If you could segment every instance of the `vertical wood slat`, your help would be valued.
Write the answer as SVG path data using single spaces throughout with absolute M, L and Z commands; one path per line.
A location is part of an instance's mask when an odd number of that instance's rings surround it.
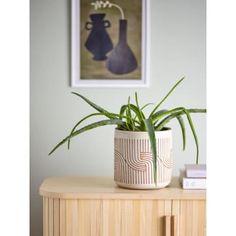
M 132 223 L 132 224 L 137 227 L 132 227 L 134 228 L 133 233 L 133 235 L 131 236 L 136 235 L 142 235 L 143 225 L 141 222 L 142 222 L 143 217 L 146 217 L 142 215 L 141 202 L 142 201 L 137 200 L 133 200 L 132 205 L 133 203 L 133 211 L 134 219 Z M 152 230 L 151 227 L 150 228 L 149 226 L 150 230 Z M 146 210 L 143 212 L 146 213 Z M 149 222 L 149 223 L 153 223 L 151 222 L 153 221 Z M 148 235 L 148 233 L 145 234 Z M 151 215 L 151 210 L 150 213 Z
M 156 206 L 154 208 L 153 214 L 155 223 L 154 225 L 153 232 L 157 232 L 156 236 L 157 235 L 165 235 L 165 215 L 169 215 L 169 212 L 167 210 L 167 202 L 165 201 L 158 201 L 154 200 L 156 201 L 154 202 Z
M 78 208 L 76 209 L 78 212 L 78 220 L 79 218 L 78 225 L 78 236 L 83 235 L 90 235 L 90 217 L 89 202 L 90 201 L 86 200 L 82 199 L 84 200 L 78 200 Z
M 111 215 L 115 213 L 116 213 L 114 218 L 113 218 L 117 224 L 115 223 L 113 227 L 113 231 L 115 236 L 117 236 L 121 235 L 121 205 L 122 205 L 120 200 L 115 200 L 112 210 L 110 211 L 110 215 Z
M 200 220 L 199 217 L 199 212 L 198 201 L 192 201 L 191 207 L 192 219 L 192 224 L 191 222 L 193 236 L 198 236 L 200 235 L 199 228 L 198 230 Z M 194 215 L 193 213 L 194 211 Z
M 199 223 L 199 230 L 201 235 L 205 236 L 206 234 L 206 202 L 204 201 L 198 201 L 199 207 L 198 205 L 199 209 L 199 219 L 201 219 Z
M 91 235 L 95 236 L 99 236 L 103 233 L 101 233 L 102 225 L 102 201 L 100 200 L 90 200 L 90 216 L 91 222 L 90 229 Z
M 177 217 L 175 218 L 176 219 L 172 221 L 176 221 L 174 223 L 174 229 L 175 231 L 174 234 L 175 232 L 174 236 L 181 236 L 180 233 L 180 227 L 179 223 L 180 213 L 181 212 L 180 209 L 180 201 L 178 200 L 172 200 L 172 215 Z
M 59 199 L 56 199 L 44 197 L 43 200 L 43 236 L 60 236 L 59 231 L 60 224 L 59 219 Z
M 48 217 L 49 213 L 48 208 L 48 199 L 47 197 L 43 197 L 43 236 L 48 236 Z
M 164 207 L 165 223 L 165 236 L 171 236 L 171 221 L 172 207 L 171 200 L 165 200 L 164 203 Z
M 82 235 L 81 236 L 85 235 L 98 236 L 103 235 L 102 232 L 103 227 L 102 222 L 103 222 L 102 205 L 102 200 L 86 200 L 82 199 L 84 200 L 77 200 L 77 206 L 74 205 L 73 209 L 67 209 L 67 224 L 68 222 L 68 217 L 70 217 L 72 222 L 74 222 L 69 226 L 71 227 L 71 231 L 69 233 L 67 229 L 67 235 L 78 236 Z
M 121 234 L 121 202 L 123 201 L 119 200 L 103 200 L 102 203 L 102 224 L 101 231 L 103 236 L 120 236 Z
M 109 228 L 109 215 L 110 203 L 109 205 L 110 201 L 108 200 L 103 200 L 102 203 L 102 230 L 101 228 L 102 232 L 102 234 L 103 236 L 107 236 L 111 235 L 109 233 L 110 226 Z
M 177 216 L 176 215 L 172 215 L 171 218 L 171 236 L 177 236 Z
M 152 218 L 153 202 L 149 200 L 147 202 L 147 200 L 145 201 L 139 201 L 140 215 L 135 217 L 140 217 L 140 232 L 139 230 L 140 235 L 152 235 L 151 231 L 152 229 L 151 224 L 152 226 Z M 156 209 L 154 210 L 158 211 L 158 209 Z
M 53 234 L 54 230 L 53 232 L 54 226 L 54 213 L 53 215 L 54 211 L 53 213 L 54 207 L 54 202 L 53 198 L 49 198 L 49 218 L 48 222 L 49 224 L 48 233 L 49 231 L 49 236 L 53 236 L 54 232 Z
M 72 234 L 69 235 L 72 236 L 78 236 L 78 200 L 70 200 L 71 202 L 71 214 L 72 212 L 71 218 L 72 230 Z
M 59 199 L 54 199 L 53 202 L 54 200 L 53 205 L 53 232 L 54 232 L 53 236 L 60 236 L 60 231 L 59 233 L 60 227 L 60 203 Z
M 77 200 L 66 200 L 66 236 L 75 236 L 77 232 L 76 231 L 77 223 L 76 225 L 77 207 Z
M 66 200 L 62 199 L 60 199 L 59 215 L 60 226 L 59 228 L 60 234 L 58 235 L 62 236 L 66 236 Z
M 165 216 L 165 236 L 171 236 L 171 216 Z
M 172 201 L 170 200 L 165 200 L 164 203 L 164 214 L 167 215 L 171 215 L 172 213 Z
M 123 200 L 121 203 L 120 208 L 121 206 L 121 220 L 120 224 L 121 230 L 121 235 L 131 235 L 130 229 L 131 231 L 130 222 L 132 218 L 132 208 L 130 200 Z

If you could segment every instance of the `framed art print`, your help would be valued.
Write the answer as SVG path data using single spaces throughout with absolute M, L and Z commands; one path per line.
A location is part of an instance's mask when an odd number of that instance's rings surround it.
M 71 53 L 72 79 L 71 83 L 73 87 L 148 87 L 148 81 L 147 69 L 148 62 L 148 35 L 147 4 L 148 0 L 116 0 L 104 1 L 82 0 L 72 0 L 72 42 Z

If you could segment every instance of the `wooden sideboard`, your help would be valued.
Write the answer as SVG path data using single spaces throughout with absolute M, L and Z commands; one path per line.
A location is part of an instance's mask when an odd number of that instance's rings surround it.
M 177 178 L 173 178 L 172 182 L 169 187 L 158 190 L 133 190 L 118 188 L 111 177 L 52 177 L 44 180 L 40 188 L 40 195 L 43 196 L 43 235 L 46 236 L 205 236 L 206 220 L 206 192 L 203 190 L 185 190 L 181 189 Z

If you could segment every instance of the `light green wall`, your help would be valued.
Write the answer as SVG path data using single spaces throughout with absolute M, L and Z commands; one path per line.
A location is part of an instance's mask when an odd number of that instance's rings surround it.
M 110 110 L 118 111 L 120 105 L 126 102 L 128 96 L 138 92 L 143 103 L 158 101 L 179 78 L 185 75 L 187 78 L 184 82 L 167 101 L 165 108 L 177 106 L 196 107 L 206 107 L 205 48 L 205 0 L 150 0 L 150 33 L 151 37 L 150 48 L 150 76 L 151 84 L 149 88 L 135 89 L 121 88 L 87 88 L 79 89 L 69 87 L 70 75 L 70 4 L 68 0 L 31 0 L 31 105 L 31 148 L 30 152 L 31 158 L 31 236 L 42 236 L 42 200 L 38 195 L 38 188 L 43 179 L 48 176 L 63 175 L 113 175 L 113 127 L 100 128 L 87 133 L 72 141 L 71 151 L 67 151 L 65 147 L 58 150 L 54 155 L 49 157 L 47 154 L 54 145 L 69 132 L 71 128 L 78 119 L 91 112 L 91 108 L 70 93 L 73 90 L 81 93 Z M 174 172 L 176 176 L 184 164 L 193 162 L 195 157 L 195 145 L 189 130 L 187 134 L 187 148 L 185 152 L 181 151 L 182 144 L 181 133 L 177 123 L 171 122 L 174 130 L 174 159 L 175 163 Z M 194 120 L 199 139 L 201 155 L 200 160 L 205 162 L 206 120 L 204 115 L 194 115 Z

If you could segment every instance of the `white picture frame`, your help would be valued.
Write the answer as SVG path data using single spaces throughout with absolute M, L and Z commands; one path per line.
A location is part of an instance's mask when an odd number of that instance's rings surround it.
M 149 0 L 142 0 L 142 34 L 141 39 L 142 37 L 141 48 L 141 78 L 137 80 L 127 79 L 83 79 L 81 75 L 80 63 L 81 59 L 80 48 L 80 36 L 81 38 L 80 31 L 80 0 L 72 0 L 71 9 L 71 86 L 74 87 L 129 87 L 133 88 L 138 87 L 149 87 L 149 41 L 150 37 L 149 22 Z

